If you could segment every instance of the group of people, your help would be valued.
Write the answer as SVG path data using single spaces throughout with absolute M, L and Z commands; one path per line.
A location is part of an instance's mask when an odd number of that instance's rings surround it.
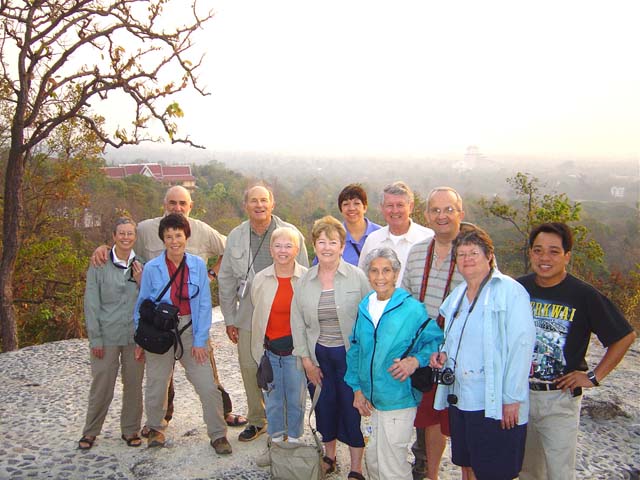
M 140 433 L 149 435 L 148 446 L 165 445 L 164 433 L 171 416 L 173 351 L 160 355 L 144 352 L 132 342 L 142 300 L 165 301 L 179 307 L 184 353 L 181 362 L 200 399 L 212 446 L 218 454 L 232 453 L 226 437 L 226 425 L 245 425 L 237 439 L 250 442 L 266 431 L 271 442 L 298 443 L 303 435 L 307 389 L 312 397 L 319 388 L 314 417 L 324 445 L 323 472 L 336 472 L 337 440 L 349 446 L 349 478 L 363 480 L 363 458 L 370 479 L 437 479 L 441 458 L 449 435 L 453 463 L 461 467 L 463 479 L 575 479 L 575 456 L 582 389 L 596 387 L 620 361 L 636 335 L 617 307 L 595 288 L 567 273 L 572 247 L 571 228 L 561 223 L 545 223 L 532 230 L 528 247 L 533 273 L 515 280 L 499 271 L 491 238 L 483 229 L 465 222 L 461 196 L 451 187 L 439 187 L 428 193 L 424 227 L 410 220 L 414 205 L 413 191 L 402 181 L 385 186 L 380 206 L 387 225 L 381 227 L 367 219 L 367 194 L 359 184 L 348 185 L 341 191 L 337 202 L 344 221 L 328 216 L 315 221 L 311 233 L 315 256 L 310 269 L 303 236 L 297 228 L 274 215 L 274 193 L 264 184 L 253 185 L 243 195 L 247 219 L 225 238 L 202 222 L 189 218 L 192 200 L 183 187 L 172 187 L 165 198 L 165 216 L 139 223 L 124 218 L 115 223 L 113 247 L 96 249 L 87 277 L 85 308 L 93 377 L 86 423 L 78 448 L 91 448 L 105 418 L 120 364 L 124 389 L 121 423 L 122 437 L 131 447 L 141 445 Z M 247 418 L 231 413 L 231 401 L 219 381 L 209 337 L 212 310 L 208 282 L 216 277 L 227 336 L 236 345 L 248 408 Z M 606 348 L 605 356 L 591 371 L 584 358 L 593 331 Z M 428 365 L 435 386 L 425 394 L 412 387 L 411 374 Z M 257 385 L 258 364 L 267 361 L 272 368 L 273 377 L 264 390 Z M 145 399 L 146 425 L 141 431 L 143 361 L 147 372 Z M 406 457 L 414 427 L 416 432 L 413 469 Z M 362 416 L 369 417 L 370 432 L 362 433 Z M 206 259 L 216 256 L 219 262 L 207 272 Z M 268 455 L 256 461 L 267 466 Z M 163 298 L 157 296 L 170 284 Z

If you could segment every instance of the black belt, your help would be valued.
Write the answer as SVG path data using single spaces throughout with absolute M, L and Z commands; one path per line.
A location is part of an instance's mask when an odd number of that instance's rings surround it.
M 561 390 L 555 383 L 551 383 L 529 382 L 529 389 L 533 391 L 550 391 Z M 575 397 L 582 395 L 582 387 L 575 387 L 572 392 L 572 396 Z

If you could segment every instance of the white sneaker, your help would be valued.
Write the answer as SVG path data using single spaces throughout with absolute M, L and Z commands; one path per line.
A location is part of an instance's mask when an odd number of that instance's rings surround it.
M 264 452 L 258 455 L 255 460 L 257 466 L 260 467 L 268 467 L 271 465 L 271 461 L 268 447 Z

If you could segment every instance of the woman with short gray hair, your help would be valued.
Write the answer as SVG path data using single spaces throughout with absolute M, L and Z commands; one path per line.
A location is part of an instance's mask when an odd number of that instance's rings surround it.
M 431 353 L 435 351 L 442 338 L 442 333 L 436 322 L 429 319 L 423 303 L 413 298 L 407 291 L 395 287 L 402 266 L 394 250 L 388 247 L 381 247 L 370 252 L 365 259 L 365 268 L 370 283 L 374 291 L 360 302 L 357 319 L 351 337 L 351 347 L 347 353 L 347 369 L 345 380 L 354 392 L 354 406 L 362 416 L 371 416 L 372 431 L 366 454 L 367 470 L 371 479 L 412 479 L 411 467 L 406 458 L 406 448 L 410 441 L 417 407 L 422 397 L 422 392 L 413 389 L 409 377 L 416 369 L 427 365 Z

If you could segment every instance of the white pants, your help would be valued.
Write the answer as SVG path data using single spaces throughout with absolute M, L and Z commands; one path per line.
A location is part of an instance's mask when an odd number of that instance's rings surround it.
M 576 476 L 575 464 L 581 401 L 582 396 L 572 397 L 571 393 L 565 393 L 559 389 L 552 391 L 530 391 L 530 407 L 524 458 L 522 470 L 519 476 L 520 480 L 575 480 Z
M 371 421 L 372 433 L 366 451 L 365 457 L 369 478 L 373 480 L 413 480 L 411 465 L 407 460 L 407 454 L 413 429 L 413 425 L 417 409 L 415 406 L 411 408 L 387 411 L 373 410 Z

